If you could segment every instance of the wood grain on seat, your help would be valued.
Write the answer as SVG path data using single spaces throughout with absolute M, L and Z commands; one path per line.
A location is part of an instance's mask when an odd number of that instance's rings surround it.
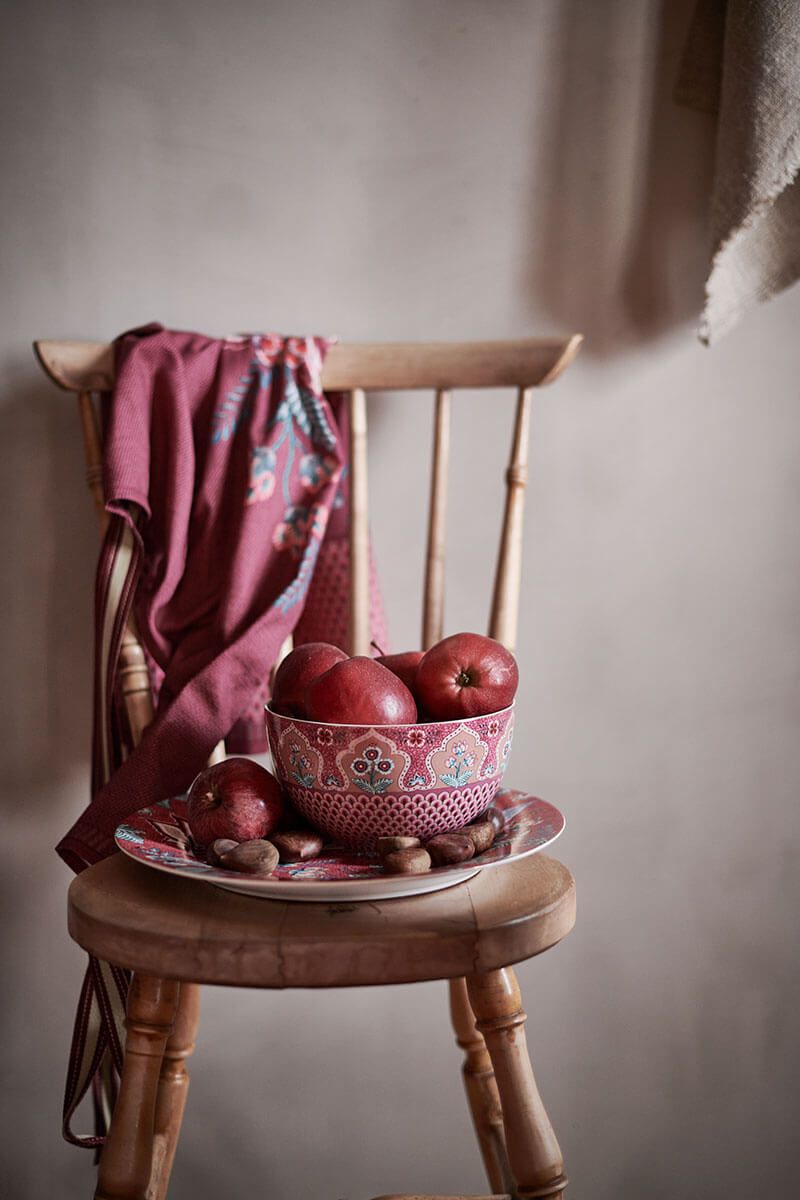
M 70 885 L 68 927 L 73 939 L 96 956 L 146 974 L 194 982 L 271 988 L 375 985 L 448 978 L 492 970 L 536 955 L 564 938 L 576 919 L 574 882 L 567 868 L 549 856 L 538 854 L 496 870 L 488 870 L 456 887 L 420 897 L 359 904 L 291 903 L 247 897 L 154 871 L 117 855 L 81 873 Z

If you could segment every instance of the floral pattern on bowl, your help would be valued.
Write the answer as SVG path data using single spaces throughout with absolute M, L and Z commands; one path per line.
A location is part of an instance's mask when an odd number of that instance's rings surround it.
M 373 795 L 383 794 L 397 784 L 406 773 L 411 761 L 408 754 L 399 750 L 395 741 L 371 730 L 361 737 L 351 741 L 347 749 L 340 751 L 336 757 L 338 777 L 345 780 L 345 788 L 355 787 L 358 791 Z
M 507 766 L 513 727 L 513 706 L 499 712 L 455 721 L 408 725 L 370 726 L 328 724 L 285 717 L 266 708 L 266 722 L 276 773 L 298 810 L 315 826 L 344 846 L 367 849 L 382 835 L 401 835 L 425 838 L 457 829 L 483 812 L 490 804 Z
M 429 778 L 452 787 L 461 787 L 480 775 L 481 768 L 489 755 L 489 744 L 482 740 L 476 731 L 461 725 L 456 731 L 445 738 L 440 747 L 426 756 Z M 496 755 L 492 758 L 493 768 L 489 768 L 491 774 L 497 773 Z

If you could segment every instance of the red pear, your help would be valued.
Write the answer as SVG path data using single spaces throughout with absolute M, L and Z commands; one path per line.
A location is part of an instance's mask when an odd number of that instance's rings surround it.
M 277 668 L 272 689 L 271 705 L 274 710 L 288 716 L 306 718 L 305 693 L 311 683 L 337 663 L 347 659 L 347 654 L 337 646 L 323 642 L 311 642 L 300 645 L 290 652 Z
M 417 718 L 416 704 L 410 691 L 396 675 L 375 660 L 367 657 L 355 656 L 333 666 L 310 685 L 306 693 L 306 710 L 311 720 L 341 724 L 368 725 L 416 723 Z
M 384 666 L 399 678 L 414 695 L 417 668 L 424 655 L 423 651 L 408 651 L 402 653 L 379 656 L 374 660 Z

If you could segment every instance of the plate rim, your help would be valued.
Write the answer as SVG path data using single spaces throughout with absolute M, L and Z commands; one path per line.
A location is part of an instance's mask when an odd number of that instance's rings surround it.
M 253 885 L 287 889 L 286 901 L 336 903 L 335 899 L 321 896 L 315 901 L 311 896 L 298 894 L 297 888 L 321 887 L 339 890 L 343 900 L 350 889 L 386 889 L 389 894 L 384 896 L 364 895 L 364 899 L 391 899 L 393 890 L 398 897 L 431 893 L 468 881 L 483 871 L 521 860 L 546 849 L 561 837 L 566 827 L 566 818 L 563 812 L 553 803 L 522 789 L 507 789 L 520 791 L 521 795 L 544 805 L 558 815 L 560 822 L 558 830 L 544 843 L 486 863 L 470 859 L 470 873 L 452 880 L 452 884 L 434 888 L 422 888 L 413 894 L 402 890 L 410 884 L 411 875 L 377 875 L 348 880 L 278 879 L 267 877 L 262 880 L 252 879 Z M 268 893 L 264 890 L 242 891 L 202 871 L 197 872 L 147 859 L 133 852 L 131 843 L 118 836 L 121 829 L 128 827 L 132 818 L 158 805 L 170 804 L 175 797 L 168 797 L 163 800 L 145 805 L 120 823 L 115 830 L 114 839 L 116 848 L 132 861 L 174 877 L 190 878 L 233 894 L 243 895 L 258 899 L 281 899 L 280 895 Z M 412 877 L 420 883 L 433 879 L 441 880 L 445 873 L 454 873 L 460 868 L 467 868 L 465 864 L 445 864 Z M 353 902 L 357 896 L 351 895 L 346 898 Z M 290 889 L 294 891 L 294 896 L 289 895 Z

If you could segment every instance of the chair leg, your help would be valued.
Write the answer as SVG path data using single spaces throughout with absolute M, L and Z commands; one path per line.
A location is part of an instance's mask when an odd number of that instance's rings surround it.
M 152 1170 L 154 1123 L 160 1070 L 165 1048 L 175 1017 L 179 991 L 178 982 L 134 974 L 129 991 L 126 1024 L 127 1033 L 122 1078 L 108 1136 L 101 1155 L 95 1200 L 146 1200 Z
M 524 1029 L 526 1015 L 522 1009 L 519 988 L 513 971 L 509 967 L 470 977 L 467 982 L 469 998 L 474 1012 L 478 1031 L 483 1034 L 494 1069 L 503 1112 L 508 1156 L 516 1187 L 513 1193 L 526 1200 L 555 1196 L 566 1187 L 561 1151 L 536 1085 L 528 1053 Z
M 180 985 L 178 1005 L 173 1027 L 165 1048 L 159 1080 L 155 1116 L 154 1160 L 148 1200 L 165 1200 L 180 1132 L 189 1086 L 189 1073 L 186 1067 L 186 1060 L 194 1050 L 199 1017 L 200 985 L 185 982 Z
M 476 1030 L 475 1019 L 467 992 L 466 979 L 460 978 L 449 981 L 451 1022 L 455 1031 L 457 1044 L 465 1053 L 463 1072 L 465 1090 L 488 1182 L 495 1193 L 509 1193 L 513 1191 L 513 1181 L 507 1155 L 501 1105 L 492 1065 L 483 1036 Z

